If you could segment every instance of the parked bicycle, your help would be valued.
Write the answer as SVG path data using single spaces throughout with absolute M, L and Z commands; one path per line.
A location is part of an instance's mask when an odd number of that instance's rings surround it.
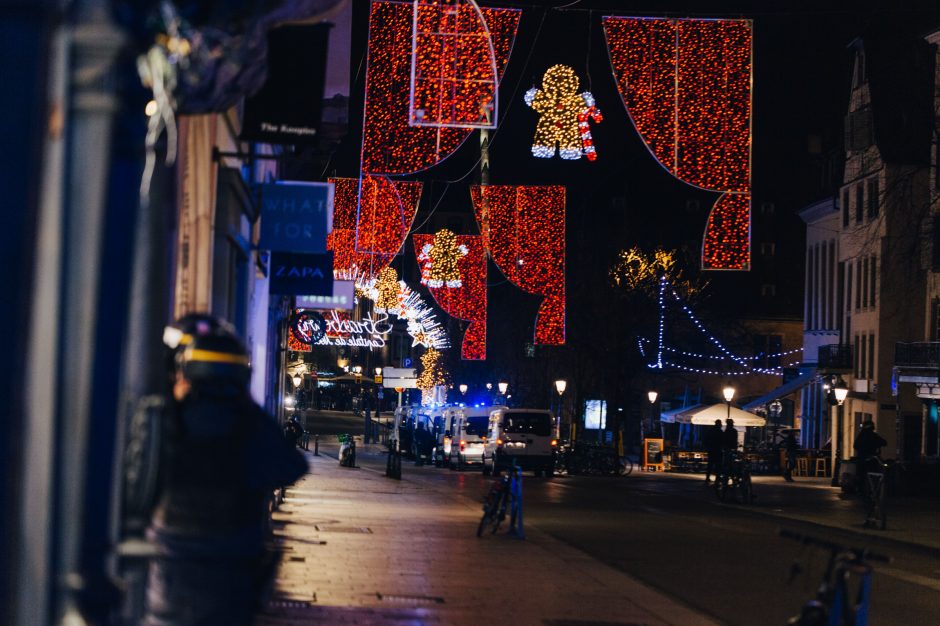
M 799 542 L 806 546 L 818 547 L 828 550 L 830 554 L 820 585 L 814 598 L 803 606 L 799 615 L 792 617 L 787 623 L 792 626 L 866 626 L 869 618 L 872 577 L 872 568 L 868 561 L 889 563 L 892 558 L 861 548 L 848 547 L 830 541 L 787 530 L 780 529 L 779 536 Z M 791 569 L 791 581 L 803 570 L 797 562 Z M 853 599 L 850 583 L 857 578 L 858 585 Z
M 483 504 L 483 514 L 477 529 L 477 537 L 482 537 L 485 531 L 489 530 L 490 534 L 495 534 L 506 517 L 508 511 L 511 517 L 510 531 L 524 538 L 522 527 L 521 492 L 522 471 L 520 467 L 514 465 L 511 470 L 495 480 L 485 498 Z
M 735 451 L 729 451 L 726 455 L 720 471 L 715 480 L 715 490 L 720 501 L 724 502 L 730 499 L 740 499 L 742 504 L 749 504 L 753 503 L 754 498 L 750 464 L 742 453 Z
M 879 457 L 875 456 L 867 460 L 864 475 L 864 480 L 861 489 L 866 511 L 866 518 L 864 523 L 865 527 L 874 527 L 884 530 L 886 526 L 887 513 L 886 508 L 886 478 L 888 474 L 888 467 Z
M 590 444 L 576 443 L 573 447 L 569 446 L 562 449 L 559 453 L 556 464 L 562 473 L 594 475 L 629 475 L 633 470 L 634 466 L 633 461 L 626 457 L 619 457 L 613 447 Z

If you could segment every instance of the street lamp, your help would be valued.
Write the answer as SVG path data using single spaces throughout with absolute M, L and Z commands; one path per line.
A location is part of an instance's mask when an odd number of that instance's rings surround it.
M 567 385 L 567 381 L 563 379 L 557 379 L 554 383 L 557 392 L 559 396 L 559 405 L 556 417 L 556 436 L 560 436 L 560 430 L 561 414 L 563 406 L 562 399 L 563 393 L 565 392 Z
M 292 376 L 292 381 L 295 389 L 299 388 L 303 380 L 300 374 L 296 373 Z
M 466 384 L 460 384 L 459 386 L 459 390 L 463 396 L 464 395 L 465 395 L 468 389 L 468 385 Z
M 498 389 L 500 393 L 500 395 L 506 395 L 506 394 L 508 387 L 508 383 L 506 382 L 499 382 L 498 385 Z
M 643 428 L 643 420 L 641 420 L 640 429 L 640 435 L 641 443 L 644 438 L 646 430 L 652 431 L 654 419 L 654 409 L 656 401 L 658 397 L 658 392 L 654 390 L 647 391 L 647 396 L 650 406 L 648 428 Z
M 656 401 L 658 397 L 658 392 L 653 390 L 648 392 L 647 395 L 650 405 L 655 404 Z
M 845 382 L 840 376 L 831 387 L 837 407 L 835 458 L 833 467 L 831 486 L 839 486 L 841 466 L 843 427 L 843 404 L 848 395 L 849 390 Z
M 731 419 L 730 407 L 731 409 L 731 403 L 734 397 L 736 389 L 728 384 L 723 388 L 722 393 L 727 405 L 727 419 Z
M 383 368 L 381 367 L 375 367 L 374 369 L 376 377 L 377 376 L 381 376 L 382 374 Z

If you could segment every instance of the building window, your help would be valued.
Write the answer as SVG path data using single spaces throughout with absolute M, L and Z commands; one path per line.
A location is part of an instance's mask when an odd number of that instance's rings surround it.
M 771 215 L 775 213 L 775 203 L 771 202 L 761 202 L 761 213 L 767 215 Z
M 862 277 L 861 264 L 861 259 L 856 262 L 857 267 L 855 269 L 856 280 L 855 287 L 855 309 L 856 311 L 860 309 L 861 305 Z
M 877 265 L 876 261 L 877 257 L 873 254 L 870 258 L 870 283 L 869 287 L 870 295 L 870 307 L 876 307 L 876 287 L 877 283 L 876 280 L 877 270 L 876 272 Z
M 871 220 L 877 217 L 879 213 L 880 204 L 879 189 L 879 182 L 877 177 L 868 179 L 868 219 Z
M 862 222 L 863 217 L 864 197 L 864 184 L 860 182 L 856 186 L 855 220 L 856 224 Z
M 849 203 L 850 197 L 848 189 L 844 189 L 842 196 L 842 223 L 843 227 L 848 227 L 849 223 Z
M 854 337 L 854 370 L 853 375 L 855 379 L 860 378 L 861 361 L 860 342 L 860 338 L 857 333 Z
M 862 287 L 862 307 L 867 309 L 869 300 L 868 294 L 869 280 L 868 282 L 869 270 L 869 257 L 862 258 L 862 281 L 861 279 Z
M 763 256 L 774 256 L 775 252 L 775 243 L 762 242 L 760 246 L 760 251 Z
M 853 265 L 850 261 L 845 263 L 846 271 L 845 294 L 846 311 L 851 311 L 852 301 L 852 287 L 853 283 L 852 281 Z
M 765 297 L 772 297 L 776 295 L 775 285 L 767 283 L 761 286 L 761 295 Z
M 874 333 L 869 335 L 868 358 L 868 377 L 871 381 L 875 379 L 875 337 Z

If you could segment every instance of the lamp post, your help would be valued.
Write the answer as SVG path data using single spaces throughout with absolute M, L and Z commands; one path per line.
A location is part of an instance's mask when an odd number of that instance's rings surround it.
M 727 385 L 723 388 L 722 393 L 727 405 L 726 419 L 730 419 L 731 417 L 730 411 L 731 407 L 731 403 L 735 394 L 735 388 L 729 385 Z
M 647 391 L 647 396 L 650 406 L 649 429 L 644 428 L 641 421 L 640 435 L 641 445 L 647 430 L 652 430 L 652 428 L 654 417 L 654 409 L 658 396 L 658 392 L 654 390 Z
M 458 388 L 463 397 L 466 393 L 468 389 L 468 385 L 466 384 L 460 384 Z
M 567 386 L 567 381 L 563 379 L 559 379 L 554 382 L 555 388 L 559 396 L 559 405 L 556 417 L 556 437 L 560 436 L 560 431 L 561 415 L 563 404 L 562 398 Z
M 836 434 L 835 450 L 834 451 L 835 457 L 832 466 L 833 468 L 831 486 L 839 486 L 839 476 L 841 468 L 843 425 L 843 405 L 849 391 L 845 382 L 840 376 L 831 387 L 834 398 L 837 405 Z

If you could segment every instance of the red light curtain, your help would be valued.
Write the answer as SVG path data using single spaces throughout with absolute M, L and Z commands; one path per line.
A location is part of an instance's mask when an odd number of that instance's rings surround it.
M 470 134 L 470 129 L 409 126 L 409 103 L 413 18 L 413 3 L 373 1 L 371 5 L 361 168 L 363 172 L 375 174 L 407 174 L 429 168 L 450 155 Z M 509 56 L 521 13 L 516 9 L 482 8 L 481 12 L 490 31 L 498 70 L 501 76 Z M 476 13 L 467 6 L 459 10 L 461 19 L 476 19 Z
M 704 269 L 750 269 L 750 246 L 752 27 L 750 20 L 718 20 L 607 17 L 603 20 L 609 54 L 621 97 L 637 130 L 656 159 L 678 179 L 703 189 L 740 195 L 732 201 L 725 194 L 717 200 L 709 216 L 704 237 L 702 261 Z M 747 214 L 742 221 L 739 210 L 743 203 L 747 205 Z M 730 205 L 735 207 L 735 219 L 727 219 Z
M 428 289 L 434 299 L 443 311 L 452 317 L 470 322 L 464 334 L 461 350 L 461 357 L 465 360 L 486 360 L 487 290 L 487 269 L 482 235 L 457 235 L 457 245 L 466 246 L 467 254 L 459 258 L 457 265 L 462 283 L 461 287 L 455 288 L 441 287 Z M 427 244 L 433 244 L 434 234 L 414 234 L 412 237 L 416 256 L 420 255 L 422 248 Z
M 497 266 L 508 280 L 525 291 L 544 296 L 535 325 L 535 343 L 560 346 L 565 340 L 565 188 L 561 186 L 472 186 L 471 195 L 477 220 L 488 243 L 488 251 Z
M 334 275 L 348 277 L 360 274 L 375 276 L 388 265 L 401 248 L 413 223 L 423 187 L 422 182 L 410 181 L 390 181 L 382 177 L 365 176 L 362 180 L 361 203 L 360 198 L 360 180 L 353 178 L 328 178 L 334 185 L 334 201 L 333 230 L 328 237 L 327 248 L 334 251 Z

